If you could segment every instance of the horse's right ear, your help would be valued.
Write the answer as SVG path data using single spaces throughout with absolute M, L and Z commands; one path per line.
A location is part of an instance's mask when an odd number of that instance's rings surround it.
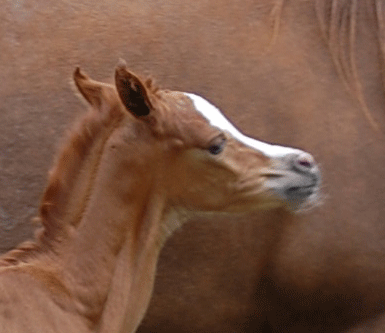
M 100 107 L 102 103 L 103 87 L 104 86 L 102 83 L 95 81 L 91 79 L 77 67 L 74 72 L 73 77 L 75 84 L 79 91 L 91 106 Z
M 122 102 L 128 111 L 132 113 L 135 117 L 141 117 L 149 115 L 153 108 L 150 100 L 148 95 L 148 91 L 146 87 L 139 78 L 132 73 L 128 71 L 126 67 L 126 63 L 122 60 L 120 60 L 116 68 L 115 75 L 115 82 L 118 93 Z

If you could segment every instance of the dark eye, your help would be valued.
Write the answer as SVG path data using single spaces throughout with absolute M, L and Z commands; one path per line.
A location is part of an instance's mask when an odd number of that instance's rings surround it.
M 224 134 L 220 134 L 220 135 L 213 139 L 210 144 L 208 148 L 208 150 L 211 154 L 216 155 L 220 154 L 223 150 L 225 146 L 226 142 L 226 138 Z

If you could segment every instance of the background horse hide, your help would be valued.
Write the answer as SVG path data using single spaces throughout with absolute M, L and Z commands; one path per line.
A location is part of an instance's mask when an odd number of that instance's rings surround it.
M 236 224 L 232 217 L 220 222 L 209 220 L 186 224 L 168 243 L 161 255 L 153 300 L 140 332 L 349 332 L 383 332 L 385 328 L 385 230 L 384 226 L 385 206 L 385 100 L 383 81 L 385 38 L 385 3 L 381 0 L 327 0 L 323 1 L 245 0 L 195 1 L 193 6 L 185 0 L 153 1 L 67 1 L 37 0 L 32 2 L 0 0 L 0 194 L 0 249 L 5 251 L 33 234 L 30 220 L 35 214 L 52 156 L 64 129 L 83 109 L 71 90 L 70 75 L 76 65 L 87 64 L 86 71 L 97 74 L 101 80 L 112 76 L 111 70 L 119 57 L 125 58 L 135 72 L 152 75 L 170 89 L 195 92 L 212 101 L 247 134 L 275 143 L 299 147 L 312 153 L 321 164 L 324 180 L 322 207 L 293 216 L 283 211 L 268 212 L 242 218 Z

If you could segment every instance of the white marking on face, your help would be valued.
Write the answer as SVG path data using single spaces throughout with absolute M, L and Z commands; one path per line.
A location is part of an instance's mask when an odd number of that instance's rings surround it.
M 208 120 L 211 125 L 229 133 L 236 139 L 248 146 L 253 148 L 259 151 L 268 157 L 277 158 L 286 156 L 290 154 L 299 154 L 304 153 L 300 150 L 296 149 L 277 145 L 273 145 L 256 140 L 247 136 L 243 134 L 232 125 L 223 115 L 220 110 L 203 98 L 197 95 L 190 93 L 183 93 L 192 100 L 197 111 L 202 114 L 202 116 Z

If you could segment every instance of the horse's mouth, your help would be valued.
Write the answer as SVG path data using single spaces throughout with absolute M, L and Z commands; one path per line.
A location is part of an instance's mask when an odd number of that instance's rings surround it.
M 273 167 L 263 170 L 262 176 L 264 176 L 266 185 L 269 189 L 274 191 L 277 196 L 281 199 L 290 210 L 295 211 L 301 210 L 305 206 L 312 205 L 317 199 L 320 191 L 321 177 L 321 173 L 317 165 L 313 164 L 310 168 L 308 165 L 302 165 L 303 160 L 293 159 L 278 159 L 274 161 Z
M 292 197 L 296 196 L 301 197 L 306 197 L 311 195 L 317 192 L 319 188 L 317 184 L 315 183 L 307 186 L 297 186 L 291 187 L 286 190 L 286 193 L 288 197 Z
M 319 181 L 315 181 L 310 184 L 302 186 L 292 186 L 286 189 L 285 194 L 287 207 L 291 210 L 295 212 L 296 211 L 300 211 L 303 209 L 309 209 L 317 205 L 320 190 Z
M 276 175 L 269 179 L 269 187 L 281 198 L 282 198 L 288 208 L 293 211 L 301 210 L 302 207 L 310 205 L 317 200 L 318 195 L 320 191 L 320 174 L 310 176 L 302 175 L 290 172 L 291 173 L 282 173 L 280 177 Z

